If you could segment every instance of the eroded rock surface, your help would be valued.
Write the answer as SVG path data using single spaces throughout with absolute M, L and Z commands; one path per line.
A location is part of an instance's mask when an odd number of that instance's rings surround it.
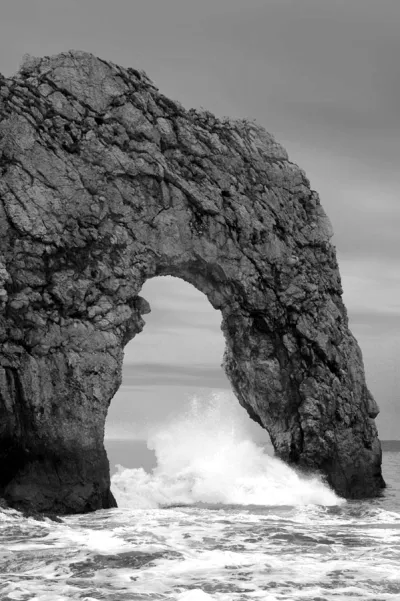
M 143 283 L 152 276 L 170 274 L 194 284 L 222 314 L 226 344 L 225 367 L 239 401 L 269 433 L 277 454 L 286 461 L 323 472 L 337 492 L 347 497 L 374 496 L 382 489 L 381 452 L 374 420 L 379 409 L 366 387 L 361 352 L 349 329 L 329 222 L 302 169 L 290 162 L 284 149 L 260 126 L 244 121 L 220 120 L 206 111 L 188 110 L 162 95 L 144 73 L 116 66 L 81 52 L 69 52 L 51 58 L 27 59 L 15 78 L 0 78 L 0 458 L 0 493 L 12 506 L 62 512 L 81 512 L 112 506 L 107 458 L 103 446 L 104 426 L 109 404 L 120 384 L 124 345 L 142 330 L 148 305 L 139 295 Z

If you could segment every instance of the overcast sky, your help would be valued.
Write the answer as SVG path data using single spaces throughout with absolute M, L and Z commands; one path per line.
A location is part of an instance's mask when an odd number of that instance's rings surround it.
M 72 48 L 85 50 L 123 65 L 144 69 L 164 93 L 182 102 L 186 107 L 201 106 L 222 115 L 256 118 L 286 146 L 291 159 L 303 166 L 333 223 L 345 294 L 352 327 L 363 351 L 369 385 L 382 409 L 378 421 L 381 438 L 400 438 L 400 261 L 400 205 L 399 201 L 400 99 L 400 0 L 111 0 L 2 0 L 0 4 L 0 71 L 8 76 L 17 70 L 23 54 L 48 55 Z M 147 283 L 143 293 L 153 307 L 146 330 L 127 347 L 124 386 L 113 403 L 107 427 L 110 436 L 138 436 L 140 425 L 180 408 L 188 394 L 203 388 L 229 386 L 219 367 L 224 349 L 219 316 L 197 291 L 180 281 L 157 279 Z

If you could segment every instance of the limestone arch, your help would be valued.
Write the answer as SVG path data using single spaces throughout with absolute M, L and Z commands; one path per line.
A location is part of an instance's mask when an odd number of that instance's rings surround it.
M 348 497 L 373 496 L 383 487 L 380 446 L 374 421 L 379 409 L 366 387 L 361 352 L 348 327 L 330 224 L 303 171 L 289 160 L 286 152 L 261 126 L 245 121 L 220 120 L 205 111 L 189 111 L 163 96 L 143 73 L 111 64 L 81 52 L 70 52 L 49 58 L 29 60 L 13 79 L 0 78 L 0 169 L 1 252 L 0 453 L 5 468 L 0 477 L 0 493 L 13 505 L 60 512 L 88 511 L 113 505 L 103 438 L 108 405 L 120 383 L 124 345 L 141 331 L 148 303 L 138 295 L 145 280 L 158 275 L 175 275 L 198 287 L 222 314 L 227 348 L 224 364 L 234 392 L 251 417 L 267 428 L 276 452 L 283 460 L 323 473 L 338 493 Z

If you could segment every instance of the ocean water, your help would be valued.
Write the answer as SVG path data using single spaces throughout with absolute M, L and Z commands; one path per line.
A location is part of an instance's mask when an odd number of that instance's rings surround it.
M 120 508 L 86 515 L 65 517 L 58 522 L 23 517 L 15 510 L 0 510 L 0 600 L 61 601 L 65 600 L 150 601 L 178 600 L 182 601 L 321 600 L 400 600 L 400 445 L 393 443 L 384 454 L 384 474 L 388 487 L 382 497 L 373 500 L 344 502 L 317 477 L 305 478 L 267 453 L 266 449 L 251 440 L 234 401 L 227 395 L 216 394 L 208 399 L 194 399 L 187 412 L 156 428 L 149 437 L 141 468 L 133 458 L 125 457 L 125 467 L 115 467 L 116 456 L 121 455 L 122 446 L 109 444 L 110 460 L 113 470 L 112 487 Z

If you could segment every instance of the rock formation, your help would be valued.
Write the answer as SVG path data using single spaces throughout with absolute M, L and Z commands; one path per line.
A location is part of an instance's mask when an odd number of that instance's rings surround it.
M 82 52 L 68 52 L 51 58 L 27 58 L 16 77 L 0 79 L 0 495 L 15 507 L 58 512 L 83 512 L 113 506 L 107 457 L 103 446 L 104 428 L 109 404 L 120 384 L 124 345 L 142 330 L 149 305 L 138 295 L 147 278 L 169 274 L 187 280 L 206 295 L 214 308 L 221 310 L 226 341 L 225 368 L 240 403 L 268 431 L 278 457 L 307 470 L 320 470 L 338 493 L 349 498 L 373 496 L 385 485 L 381 475 L 381 452 L 374 421 L 379 409 L 366 387 L 361 352 L 349 330 L 334 247 L 330 243 L 332 228 L 302 169 L 289 161 L 286 151 L 263 128 L 251 122 L 217 118 L 207 111 L 189 110 L 162 95 L 142 71 L 122 68 Z

